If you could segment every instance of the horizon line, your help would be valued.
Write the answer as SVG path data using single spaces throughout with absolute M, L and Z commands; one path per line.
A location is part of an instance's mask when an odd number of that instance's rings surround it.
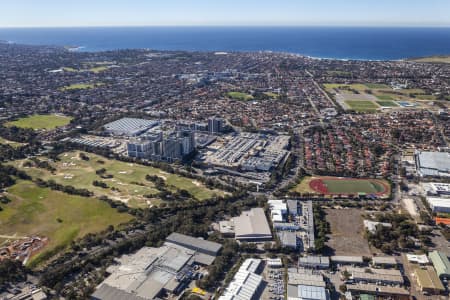
M 326 24 L 322 25 L 318 24 L 302 24 L 290 25 L 276 24 L 270 25 L 258 24 L 250 25 L 252 24 L 240 25 L 222 25 L 218 24 L 214 25 L 177 25 L 171 24 L 173 25 L 91 25 L 78 25 L 38 26 L 0 26 L 0 29 L 52 29 L 75 28 L 141 28 L 156 27 L 162 28 L 166 27 L 175 28 L 208 28 L 216 27 L 219 28 L 241 28 L 248 27 L 253 28 L 257 27 L 262 28 L 269 28 L 273 27 L 284 28 L 302 28 L 300 27 L 335 28 L 450 28 L 450 24 L 435 25 L 403 24 L 386 24 L 380 25 L 362 24 L 358 25 L 354 24 L 333 24 Z

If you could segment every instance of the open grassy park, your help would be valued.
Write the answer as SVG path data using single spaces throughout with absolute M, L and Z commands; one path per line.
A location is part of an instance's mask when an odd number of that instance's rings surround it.
M 98 232 L 105 229 L 110 225 L 116 226 L 131 220 L 132 216 L 126 213 L 120 213 L 115 209 L 111 208 L 107 203 L 94 198 L 89 198 L 71 195 L 61 192 L 39 187 L 30 181 L 19 181 L 13 186 L 7 189 L 7 195 L 11 202 L 2 206 L 3 210 L 0 214 L 0 235 L 4 240 L 9 236 L 18 238 L 27 236 L 36 235 L 49 238 L 49 243 L 42 252 L 32 258 L 31 263 L 33 264 L 41 260 L 51 252 L 64 249 L 73 240 L 92 232 Z
M 21 160 L 11 163 L 34 178 L 40 178 L 44 180 L 53 180 L 58 183 L 64 185 L 71 185 L 77 188 L 83 188 L 93 192 L 97 196 L 107 196 L 112 199 L 126 203 L 129 207 L 147 207 L 151 205 L 157 205 L 162 202 L 157 196 L 160 191 L 155 187 L 154 183 L 145 179 L 146 175 L 155 175 L 163 179 L 168 189 L 172 191 L 181 190 L 186 190 L 196 199 L 200 201 L 211 198 L 215 195 L 224 195 L 223 191 L 210 189 L 195 180 L 174 174 L 170 174 L 156 168 L 131 163 L 127 163 L 115 160 L 111 160 L 91 153 L 84 153 L 90 160 L 81 160 L 79 151 L 75 151 L 62 154 L 59 157 L 60 160 L 49 164 L 57 170 L 53 173 L 46 169 L 35 166 L 26 166 L 26 160 Z M 95 180 L 107 183 L 107 188 L 92 185 Z M 105 169 L 104 173 L 95 172 L 101 169 Z
M 14 148 L 18 148 L 26 144 L 22 143 L 21 143 L 13 141 L 8 140 L 1 137 L 0 138 L 0 144 L 7 145 L 8 145 Z
M 56 128 L 64 126 L 69 124 L 72 119 L 71 117 L 61 115 L 51 114 L 49 115 L 33 115 L 18 119 L 18 120 L 6 123 L 6 126 L 14 126 L 22 128 L 30 128 L 36 130 L 52 130 Z
M 77 84 L 73 84 L 66 86 L 60 88 L 61 91 L 82 90 L 85 89 L 91 89 L 104 85 L 103 83 L 91 83 L 93 84 L 87 83 L 79 83 Z
M 248 101 L 253 99 L 254 97 L 252 95 L 240 92 L 228 92 L 227 95 L 230 98 L 237 100 L 244 101 Z

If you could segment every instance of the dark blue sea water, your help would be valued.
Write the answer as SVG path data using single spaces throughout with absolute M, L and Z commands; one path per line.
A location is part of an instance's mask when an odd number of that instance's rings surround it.
M 98 51 L 131 48 L 146 48 L 160 50 L 218 51 L 271 51 L 296 53 L 314 57 L 325 58 L 379 60 L 389 60 L 443 54 L 450 54 L 450 28 L 362 28 L 322 27 L 189 27 L 111 27 L 107 28 L 56 28 L 16 29 L 0 29 L 0 39 L 17 43 L 40 45 L 81 46 L 81 51 Z

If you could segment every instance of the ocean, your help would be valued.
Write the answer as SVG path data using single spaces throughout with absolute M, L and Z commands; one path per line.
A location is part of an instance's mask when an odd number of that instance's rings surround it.
M 308 27 L 87 27 L 83 28 L 27 28 L 20 29 L 4 28 L 0 29 L 0 40 L 16 43 L 38 45 L 77 46 L 80 51 L 98 51 L 122 49 L 135 49 L 142 48 L 158 50 L 213 51 L 269 51 L 294 53 L 319 58 L 374 60 L 394 60 L 415 57 L 450 54 L 450 28 L 402 28 Z

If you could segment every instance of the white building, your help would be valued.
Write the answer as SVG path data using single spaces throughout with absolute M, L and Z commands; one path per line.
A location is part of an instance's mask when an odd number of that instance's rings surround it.
M 238 271 L 235 275 L 232 281 L 225 290 L 223 294 L 218 300 L 242 300 L 240 299 L 253 300 L 260 299 L 260 294 L 263 287 L 263 277 L 257 274 L 260 267 L 262 261 L 259 259 L 246 259 Z
M 286 221 L 287 211 L 287 203 L 282 200 L 269 200 L 268 202 L 271 213 L 271 216 L 272 222 L 284 222 Z
M 450 213 L 450 198 L 449 198 L 428 197 L 426 199 L 429 205 L 433 212 L 444 213 Z

